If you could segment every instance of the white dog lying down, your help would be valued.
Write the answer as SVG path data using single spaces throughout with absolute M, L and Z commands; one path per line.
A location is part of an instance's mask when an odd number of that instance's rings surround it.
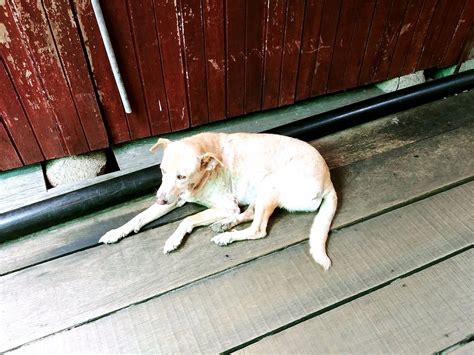
M 337 205 L 337 196 L 330 178 L 329 170 L 324 160 L 316 149 L 303 141 L 279 135 L 237 133 L 233 134 L 215 133 L 204 133 L 173 142 L 162 138 L 149 150 L 153 152 L 160 148 L 165 149 L 161 165 L 162 175 L 162 183 L 156 195 L 156 203 L 119 228 L 110 231 L 100 238 L 101 243 L 114 243 L 133 232 L 138 232 L 143 226 L 188 202 L 194 202 L 208 207 L 208 209 L 184 219 L 165 244 L 163 252 L 168 253 L 176 249 L 181 243 L 186 234 L 198 226 L 210 225 L 213 230 L 221 233 L 212 238 L 213 242 L 221 246 L 237 241 L 264 238 L 266 234 L 268 220 L 275 208 L 280 207 L 292 211 L 319 211 L 314 220 L 310 233 L 309 243 L 312 256 L 325 270 L 329 269 L 331 262 L 326 253 L 326 240 Z M 248 221 L 253 221 L 249 227 L 243 230 L 226 232 L 238 225 Z M 241 212 L 239 206 L 249 205 L 245 211 Z

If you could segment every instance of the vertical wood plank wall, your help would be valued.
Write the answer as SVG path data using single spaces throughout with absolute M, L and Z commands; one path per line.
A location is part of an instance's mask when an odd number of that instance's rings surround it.
M 93 12 L 90 0 L 0 0 L 0 171 L 66 155 L 79 154 L 135 139 L 183 129 L 245 114 L 291 104 L 296 101 L 387 79 L 431 67 L 443 67 L 457 62 L 474 21 L 474 0 L 151 0 L 126 0 L 100 1 L 133 111 L 130 115 L 124 112 Z

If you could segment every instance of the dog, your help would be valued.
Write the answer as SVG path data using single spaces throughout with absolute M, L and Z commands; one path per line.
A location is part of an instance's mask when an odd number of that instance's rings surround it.
M 337 205 L 337 197 L 326 162 L 315 148 L 305 142 L 290 137 L 268 134 L 235 133 L 231 134 L 217 133 L 202 133 L 176 141 L 161 138 L 150 148 L 151 153 L 163 148 L 163 157 L 161 165 L 162 183 L 156 194 L 156 202 L 150 207 L 119 228 L 109 231 L 99 239 L 100 243 L 115 243 L 133 232 L 137 233 L 143 226 L 188 202 L 197 203 L 209 208 L 201 212 L 185 218 L 165 243 L 163 251 L 168 254 L 179 247 L 184 237 L 196 227 L 210 225 L 212 230 L 219 233 L 210 240 L 221 247 L 237 241 L 265 238 L 267 234 L 267 224 L 270 217 L 277 207 L 292 211 L 318 212 L 315 217 L 310 232 L 309 243 L 311 256 L 327 271 L 331 265 L 331 261 L 326 252 L 326 242 Z M 229 231 L 236 226 L 252 220 L 250 227 L 237 231 Z M 249 206 L 241 213 L 240 206 Z

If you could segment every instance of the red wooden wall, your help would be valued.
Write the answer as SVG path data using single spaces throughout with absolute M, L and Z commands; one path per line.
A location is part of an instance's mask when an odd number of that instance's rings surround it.
M 47 159 L 99 149 L 112 144 L 186 128 L 222 119 L 291 104 L 299 100 L 387 79 L 431 67 L 443 67 L 457 62 L 474 20 L 474 0 L 152 0 L 102 0 L 101 4 L 131 104 L 133 112 L 127 115 L 123 110 L 89 0 L 0 0 L 0 169 L 3 170 Z

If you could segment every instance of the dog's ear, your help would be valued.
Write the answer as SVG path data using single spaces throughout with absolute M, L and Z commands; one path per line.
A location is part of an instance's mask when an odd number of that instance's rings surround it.
M 210 153 L 205 153 L 199 157 L 201 162 L 201 169 L 204 169 L 210 171 L 214 169 L 218 166 L 223 166 L 223 164 L 214 154 Z
M 171 141 L 165 138 L 159 138 L 157 142 L 150 148 L 150 152 L 154 153 L 156 151 L 161 147 L 166 148 L 167 145 L 171 143 Z

